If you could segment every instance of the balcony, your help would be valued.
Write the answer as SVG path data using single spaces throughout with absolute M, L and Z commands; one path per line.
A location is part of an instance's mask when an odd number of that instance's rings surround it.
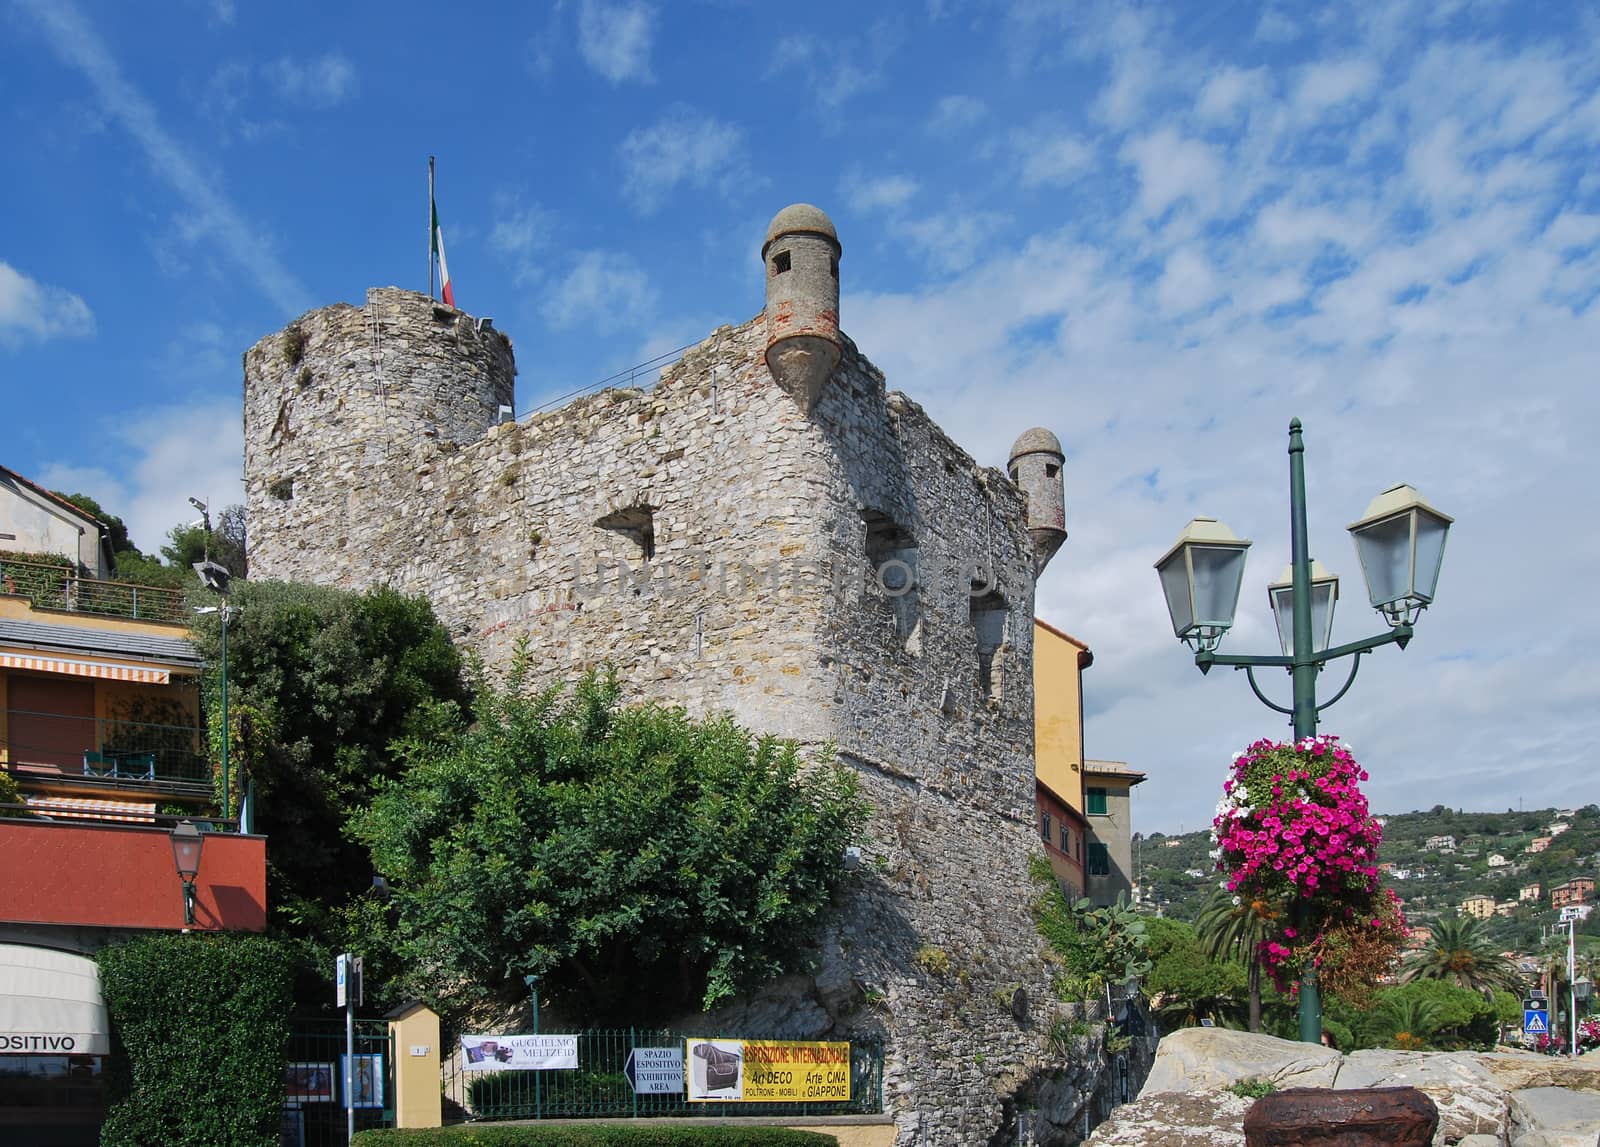
M 201 730 L 193 726 L 156 724 L 117 719 L 72 716 L 19 709 L 5 709 L 5 764 L 18 782 L 26 786 L 45 785 L 78 791 L 149 792 L 152 796 L 205 797 L 212 793 L 211 766 L 202 750 Z
M 170 826 L 173 818 L 160 817 L 161 825 L 152 827 L 38 819 L 4 819 L 14 808 L 0 808 L 0 871 L 26 877 L 0 882 L 0 923 L 175 930 L 185 928 L 181 880 L 175 872 Z M 265 927 L 265 837 L 206 832 L 196 886 L 195 931 L 262 931 Z
M 187 623 L 188 616 L 184 592 L 175 589 L 84 577 L 65 565 L 49 563 L 6 560 L 0 563 L 0 591 L 26 597 L 35 608 L 166 623 Z

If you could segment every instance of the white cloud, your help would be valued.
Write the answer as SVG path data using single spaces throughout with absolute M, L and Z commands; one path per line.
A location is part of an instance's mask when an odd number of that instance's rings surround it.
M 41 283 L 23 274 L 4 261 L 0 261 L 0 345 L 13 346 L 30 339 L 42 341 L 62 337 L 85 337 L 94 334 L 96 324 L 91 310 L 81 297 L 65 289 Z
M 620 146 L 627 195 L 638 209 L 646 214 L 658 209 L 663 198 L 681 184 L 700 189 L 721 188 L 744 170 L 742 133 L 737 127 L 681 105 L 669 111 L 654 124 L 631 131 Z
M 1158 218 L 1177 202 L 1187 199 L 1204 214 L 1215 202 L 1223 168 L 1214 148 L 1200 140 L 1180 137 L 1174 129 L 1168 127 L 1130 140 L 1123 148 L 1123 158 L 1136 168 L 1140 182 L 1139 208 L 1146 218 Z
M 941 98 L 936 104 L 928 122 L 927 129 L 931 134 L 942 135 L 954 134 L 972 127 L 982 120 L 987 112 L 987 106 L 982 100 L 963 94 L 953 94 Z
M 841 192 L 846 196 L 852 209 L 858 212 L 896 210 L 906 205 L 917 192 L 918 184 L 913 180 L 904 176 L 882 176 L 866 178 L 856 171 L 841 182 Z
M 208 171 L 162 125 L 153 105 L 126 78 L 98 35 L 69 0 L 22 0 L 22 5 L 41 28 L 57 56 L 88 79 L 108 117 L 122 126 L 140 147 L 155 174 L 175 192 L 195 222 L 195 234 L 215 245 L 253 278 L 258 289 L 281 310 L 296 313 L 307 309 L 308 293 L 286 265 L 279 260 L 264 234 L 242 216 Z
M 1245 69 L 1229 66 L 1219 70 L 1207 80 L 1196 102 L 1195 112 L 1203 121 L 1230 121 L 1240 110 L 1265 99 L 1268 91 L 1267 71 L 1263 68 Z
M 1094 148 L 1083 139 L 1069 133 L 1054 133 L 1041 126 L 1031 131 L 1015 133 L 1011 143 L 1021 158 L 1021 176 L 1023 185 L 1028 187 L 1065 186 L 1080 178 L 1091 169 L 1094 159 Z
M 1299 37 L 1299 28 L 1291 18 L 1280 9 L 1273 7 L 1263 9 L 1255 30 L 1255 38 L 1268 43 L 1282 43 L 1291 41 Z
M 1200 252 L 1186 247 L 1175 252 L 1168 258 L 1157 286 L 1157 297 L 1163 310 L 1170 314 L 1179 314 L 1191 311 L 1214 300 L 1219 293 L 1218 280 L 1207 258 Z
M 174 526 L 185 524 L 195 516 L 186 498 L 196 496 L 219 508 L 243 501 L 241 412 L 237 401 L 210 402 L 189 406 L 170 406 L 125 412 L 106 428 L 111 440 L 119 444 L 116 475 L 102 468 L 83 467 L 77 460 L 49 463 L 33 479 L 48 488 L 88 494 L 96 499 L 106 511 L 122 518 L 135 545 L 147 552 L 156 552 Z
M 1301 69 L 1293 99 L 1298 111 L 1314 115 L 1332 107 L 1365 97 L 1371 93 L 1377 85 L 1380 75 L 1377 65 L 1369 59 L 1352 58 L 1334 61 L 1318 62 Z
M 502 260 L 512 267 L 514 282 L 523 287 L 544 276 L 548 253 L 547 249 L 555 226 L 554 216 L 540 205 L 526 203 L 512 196 L 500 196 L 496 202 L 496 218 L 489 234 L 489 245 Z
M 342 53 L 327 53 L 304 63 L 286 56 L 264 66 L 263 72 L 277 93 L 287 101 L 322 108 L 334 106 L 353 95 L 356 85 L 354 66 Z
M 657 294 L 643 270 L 631 256 L 609 251 L 588 251 L 581 254 L 567 275 L 551 288 L 544 302 L 543 313 L 550 326 L 561 329 L 583 324 L 604 332 L 633 327 L 656 305 Z
M 967 208 L 957 208 L 922 217 L 897 219 L 890 225 L 893 232 L 908 239 L 933 267 L 942 271 L 959 271 L 972 265 L 990 246 L 993 238 L 1006 224 L 1007 217 L 997 212 Z
M 615 84 L 627 81 L 648 81 L 652 79 L 651 60 L 655 29 L 656 11 L 652 6 L 642 3 L 606 3 L 601 0 L 583 0 L 578 12 L 578 46 L 585 63 L 598 74 Z

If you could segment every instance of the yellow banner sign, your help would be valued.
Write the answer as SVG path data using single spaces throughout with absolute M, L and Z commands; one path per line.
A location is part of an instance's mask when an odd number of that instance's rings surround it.
M 841 1102 L 850 1100 L 850 1045 L 846 1042 L 767 1041 L 687 1038 L 688 1099 L 695 1102 Z

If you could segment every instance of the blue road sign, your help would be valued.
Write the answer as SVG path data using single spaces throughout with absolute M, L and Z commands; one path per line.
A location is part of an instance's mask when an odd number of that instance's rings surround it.
M 1531 1035 L 1549 1034 L 1549 1014 L 1547 1010 L 1525 1009 L 1523 1029 L 1526 1034 Z

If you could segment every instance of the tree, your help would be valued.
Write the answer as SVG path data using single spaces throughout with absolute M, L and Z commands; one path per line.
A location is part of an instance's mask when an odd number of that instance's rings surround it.
M 459 724 L 470 696 L 460 657 L 426 601 L 382 587 L 359 593 L 277 582 L 235 582 L 230 597 L 228 673 L 233 781 L 248 776 L 256 786 L 256 826 L 268 839 L 269 908 L 274 926 L 295 937 L 333 946 L 345 939 L 340 910 L 371 887 L 372 867 L 365 850 L 342 833 L 347 818 L 368 803 L 380 779 L 399 774 L 388 745 L 405 736 Z M 220 617 L 213 613 L 196 619 L 195 640 L 208 666 L 203 686 L 215 761 L 220 755 Z
M 1204 953 L 1213 958 L 1231 957 L 1239 960 L 1246 968 L 1247 1022 L 1249 1032 L 1261 1032 L 1262 1004 L 1260 948 L 1280 928 L 1283 909 L 1258 898 L 1234 904 L 1231 897 L 1215 894 L 1208 901 L 1201 913 L 1197 926 Z
M 51 491 L 57 496 L 70 503 L 99 521 L 107 527 L 107 535 L 113 555 L 119 557 L 125 551 L 138 552 L 130 540 L 126 526 L 121 519 L 106 512 L 93 497 L 80 493 L 66 493 L 59 491 Z
M 541 994 L 563 996 L 586 1019 L 656 1016 L 691 999 L 708 1008 L 801 961 L 818 921 L 845 877 L 844 852 L 867 816 L 854 772 L 829 760 L 803 767 L 795 744 L 750 735 L 727 719 L 692 721 L 683 711 L 653 704 L 625 709 L 614 677 L 590 675 L 573 688 L 526 695 L 524 652 L 504 690 L 482 689 L 469 730 L 437 729 L 399 743 L 400 778 L 382 783 L 369 808 L 354 815 L 352 828 L 393 890 L 385 919 L 369 921 L 408 970 L 414 987 L 449 1010 L 493 994 L 521 997 L 523 975 L 541 975 Z
M 1494 990 L 1520 991 L 1521 979 L 1514 964 L 1496 952 L 1474 918 L 1456 915 L 1437 919 L 1430 924 L 1430 935 L 1423 948 L 1407 963 L 1402 972 L 1402 980 L 1434 979 L 1446 981 L 1492 998 Z
M 1246 972 L 1240 964 L 1216 958 L 1215 953 L 1209 953 L 1193 926 L 1174 920 L 1157 918 L 1147 922 L 1147 952 L 1152 966 L 1144 981 L 1144 987 L 1159 1014 L 1169 1021 L 1184 1025 L 1196 1023 L 1202 1018 L 1236 1017 L 1240 993 L 1245 988 Z

